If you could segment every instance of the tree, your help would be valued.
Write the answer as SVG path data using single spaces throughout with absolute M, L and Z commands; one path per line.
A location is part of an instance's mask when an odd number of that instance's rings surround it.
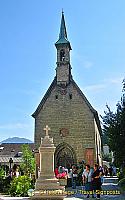
M 108 144 L 110 148 L 113 152 L 114 154 L 115 164 L 118 166 L 120 166 L 124 164 L 125 160 L 125 96 L 123 93 L 123 95 L 120 102 L 116 104 L 116 112 L 114 113 L 111 111 L 108 105 L 106 105 L 107 109 L 108 110 L 104 112 L 105 114 L 106 115 L 102 117 L 103 123 L 103 141 L 104 141 Z M 125 92 L 125 78 L 123 81 L 123 92 Z
M 22 197 L 28 196 L 28 191 L 31 187 L 32 189 L 31 178 L 29 177 L 24 175 L 24 176 L 15 177 L 12 181 L 10 185 L 9 194 L 11 194 L 11 196 L 24 196 Z
M 3 192 L 3 188 L 4 182 L 5 172 L 1 166 L 0 167 L 0 192 Z
M 35 160 L 32 152 L 27 144 L 23 144 L 25 145 L 22 145 L 22 151 L 23 155 L 22 153 L 22 159 L 21 168 L 23 171 L 25 175 L 29 175 L 33 173 L 34 173 L 35 169 Z
M 3 179 L 4 175 L 5 177 L 5 172 L 3 168 L 0 166 L 0 179 Z

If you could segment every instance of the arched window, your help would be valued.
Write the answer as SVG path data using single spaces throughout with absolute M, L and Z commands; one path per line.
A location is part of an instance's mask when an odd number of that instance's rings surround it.
M 62 49 L 60 52 L 60 61 L 64 61 L 65 59 L 65 51 Z

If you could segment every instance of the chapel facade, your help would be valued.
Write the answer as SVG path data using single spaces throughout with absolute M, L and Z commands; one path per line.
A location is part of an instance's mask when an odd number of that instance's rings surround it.
M 32 115 L 35 119 L 35 132 L 34 137 L 36 149 L 40 147 L 41 140 L 45 135 L 44 129 L 47 125 L 50 127 L 49 136 L 53 137 L 54 145 L 56 146 L 55 157 L 55 166 L 59 165 L 70 168 L 72 164 L 75 164 L 84 160 L 87 163 L 93 166 L 95 162 L 100 164 L 102 164 L 101 147 L 101 128 L 100 123 L 97 112 L 91 105 L 72 77 L 71 68 L 70 57 L 71 45 L 68 39 L 67 34 L 64 16 L 64 13 L 62 13 L 61 23 L 59 36 L 58 40 L 55 44 L 57 51 L 56 75 L 50 86 L 41 101 L 36 110 Z M 39 162 L 37 158 L 37 164 Z

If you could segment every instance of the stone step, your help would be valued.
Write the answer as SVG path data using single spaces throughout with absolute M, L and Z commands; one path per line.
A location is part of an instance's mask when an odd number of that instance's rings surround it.
M 118 177 L 116 176 L 111 176 L 113 177 L 108 176 L 104 176 L 103 179 L 103 183 L 112 183 L 117 184 L 118 182 Z

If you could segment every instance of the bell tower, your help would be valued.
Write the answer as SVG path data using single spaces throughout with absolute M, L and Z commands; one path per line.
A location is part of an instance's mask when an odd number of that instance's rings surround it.
M 57 42 L 55 44 L 57 51 L 57 60 L 56 64 L 57 64 L 56 70 L 57 84 L 60 85 L 64 85 L 64 86 L 68 85 L 70 80 L 71 74 L 70 56 L 70 52 L 71 48 L 70 42 L 68 41 L 66 28 L 65 24 L 64 13 L 62 12 L 61 24 L 60 29 L 59 38 Z

